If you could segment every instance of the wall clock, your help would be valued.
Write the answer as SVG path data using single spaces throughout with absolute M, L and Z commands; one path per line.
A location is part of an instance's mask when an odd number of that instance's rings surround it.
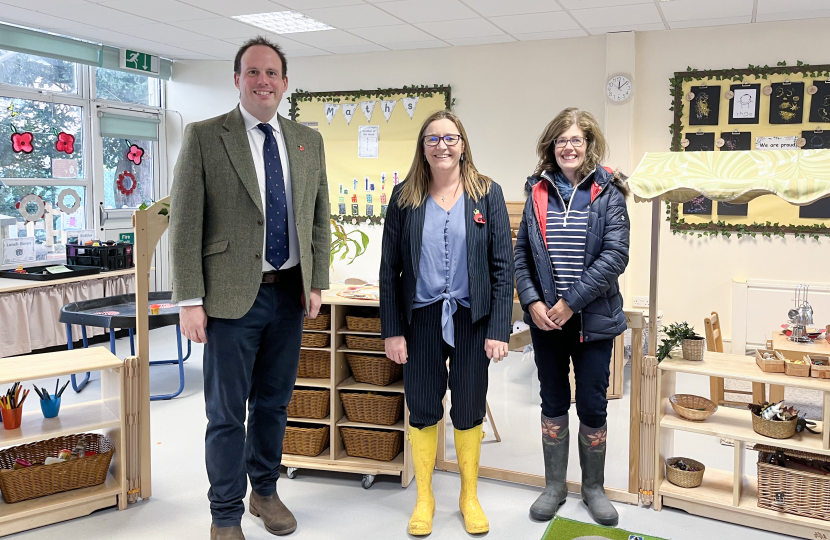
M 625 75 L 614 75 L 608 79 L 605 90 L 608 98 L 609 99 L 614 102 L 623 102 L 630 98 L 633 92 L 633 84 L 630 79 L 630 78 Z

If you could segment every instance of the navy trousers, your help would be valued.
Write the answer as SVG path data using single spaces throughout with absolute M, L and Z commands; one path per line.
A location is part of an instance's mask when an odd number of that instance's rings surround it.
M 404 367 L 404 381 L 406 402 L 410 412 L 409 421 L 410 426 L 420 429 L 437 424 L 444 416 L 443 401 L 449 383 L 452 404 L 450 415 L 455 429 L 466 430 L 481 424 L 486 413 L 486 400 L 489 362 L 484 347 L 488 321 L 486 317 L 473 324 L 470 309 L 459 305 L 453 318 L 456 348 L 451 347 L 444 342 L 441 327 L 442 301 L 412 310 L 412 322 L 406 333 L 408 359 Z M 450 359 L 448 376 L 446 361 Z
M 571 401 L 571 391 L 569 377 L 571 359 L 573 361 L 576 389 L 576 403 L 577 413 L 581 423 L 596 429 L 605 425 L 607 413 L 607 390 L 609 383 L 611 353 L 614 339 L 580 342 L 580 316 L 577 312 L 568 320 L 561 330 L 543 331 L 531 326 L 531 333 L 541 390 L 542 412 L 547 418 L 555 418 L 567 414 Z
M 301 302 L 301 276 L 298 270 L 291 277 L 272 284 L 262 284 L 252 308 L 240 319 L 208 318 L 207 339 L 203 358 L 204 390 L 208 423 L 205 438 L 205 458 L 210 487 L 208 494 L 213 522 L 218 527 L 239 526 L 242 518 L 248 477 L 253 490 L 264 497 L 274 493 L 279 473 L 287 415 L 287 409 L 296 379 L 301 341 L 304 312 Z M 247 411 L 247 436 L 245 425 Z

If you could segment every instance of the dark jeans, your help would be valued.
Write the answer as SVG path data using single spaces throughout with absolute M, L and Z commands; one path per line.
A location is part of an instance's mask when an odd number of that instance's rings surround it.
M 444 414 L 442 401 L 446 393 L 448 382 L 451 393 L 452 404 L 450 415 L 455 429 L 466 430 L 481 424 L 486 412 L 486 401 L 489 361 L 484 348 L 488 319 L 484 318 L 473 325 L 469 308 L 459 305 L 453 318 L 455 349 L 444 342 L 441 327 L 442 301 L 413 310 L 412 321 L 406 333 L 408 359 L 404 367 L 404 380 L 406 401 L 410 412 L 409 421 L 410 426 L 420 429 L 437 424 Z M 448 376 L 446 361 L 450 359 Z
M 607 413 L 607 390 L 609 383 L 611 353 L 614 339 L 580 342 L 580 315 L 577 313 L 572 316 L 561 330 L 543 331 L 531 326 L 531 335 L 541 389 L 542 411 L 547 418 L 554 418 L 566 415 L 570 407 L 571 395 L 569 376 L 571 359 L 573 363 L 576 388 L 576 407 L 580 422 L 591 428 L 600 428 L 605 424 Z
M 296 379 L 304 313 L 301 303 L 302 282 L 298 271 L 296 277 L 271 284 L 263 284 L 251 309 L 240 319 L 208 318 L 207 331 L 208 340 L 203 355 L 204 390 L 208 423 L 205 438 L 205 454 L 207 471 L 211 487 L 208 494 L 213 522 L 218 527 L 239 526 L 244 512 L 243 499 L 247 490 L 246 472 L 254 492 L 266 496 L 276 491 L 287 417 L 287 409 Z M 247 437 L 245 423 L 247 411 Z

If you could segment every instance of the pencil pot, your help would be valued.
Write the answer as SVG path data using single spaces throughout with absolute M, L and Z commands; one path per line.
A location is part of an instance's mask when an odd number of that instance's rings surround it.
M 57 416 L 59 412 L 61 402 L 61 398 L 55 398 L 47 400 L 40 400 L 40 404 L 43 414 L 45 418 L 53 418 Z
M 12 409 L 8 409 L 2 408 L 2 414 L 3 424 L 6 430 L 10 430 L 17 429 L 21 426 L 22 412 L 22 407 Z

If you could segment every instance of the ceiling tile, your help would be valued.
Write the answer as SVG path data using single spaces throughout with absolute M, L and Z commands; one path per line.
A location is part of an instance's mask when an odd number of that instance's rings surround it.
M 397 25 L 356 29 L 349 31 L 352 33 L 372 42 L 382 44 L 407 42 L 428 41 L 434 37 L 413 26 L 404 24 Z
M 487 17 L 559 11 L 563 10 L 557 2 L 549 0 L 512 0 L 508 1 L 502 0 L 463 0 L 465 4 L 482 16 Z
M 225 16 L 243 15 L 250 14 L 283 11 L 287 9 L 283 6 L 267 0 L 179 0 L 194 7 L 220 15 Z
M 602 8 L 597 8 L 574 10 L 570 12 L 585 28 L 600 28 L 630 25 L 640 25 L 654 23 L 663 23 L 654 3 L 650 2 L 649 4 L 633 5 Z
M 669 22 L 671 29 L 677 29 L 699 27 L 706 27 L 730 25 L 743 24 L 747 24 L 751 23 L 751 15 L 746 16 L 710 19 L 673 21 Z
M 100 5 L 124 12 L 142 16 L 157 21 L 171 22 L 171 21 L 194 20 L 212 18 L 216 16 L 215 14 L 184 3 L 173 0 L 142 0 L 138 3 L 134 0 L 108 0 L 98 5 Z
M 418 23 L 476 18 L 477 14 L 456 0 L 399 0 L 381 4 L 377 6 L 409 23 Z
M 177 57 L 173 60 L 219 60 L 219 58 L 213 56 L 187 51 L 184 53 L 182 53 Z
M 563 11 L 558 12 L 491 17 L 491 21 L 506 32 L 514 35 L 519 34 L 579 29 L 579 26 L 569 14 Z
M 238 51 L 238 46 L 218 40 L 207 40 L 203 41 L 192 41 L 172 44 L 176 47 L 187 50 L 200 53 L 227 59 L 233 59 Z
M 373 6 L 366 4 L 360 5 L 336 7 L 320 9 L 304 10 L 302 13 L 310 17 L 323 22 L 337 28 L 346 29 L 381 26 L 402 23 L 399 19 Z
M 440 39 L 452 39 L 502 35 L 505 33 L 485 19 L 481 18 L 475 19 L 435 22 L 417 24 L 416 26 L 434 36 Z
M 825 0 L 758 0 L 758 7 L 756 21 L 763 22 L 779 20 L 789 20 L 830 17 L 830 4 Z
M 279 0 L 278 3 L 290 9 L 297 11 L 304 12 L 304 10 L 352 5 L 359 5 L 365 3 L 361 0 Z
M 98 27 L 87 27 L 89 28 L 80 29 L 72 31 L 72 35 L 84 39 L 98 42 L 109 43 L 117 43 L 127 39 L 133 39 L 132 36 L 128 36 L 122 32 Z
M 290 58 L 312 56 L 330 55 L 330 53 L 326 51 L 314 48 L 307 48 L 300 50 L 286 52 L 286 56 Z
M 166 24 L 160 23 L 155 23 L 147 25 L 127 26 L 118 30 L 128 35 L 142 38 L 164 43 L 171 43 L 197 40 L 204 40 L 206 36 Z
M 213 38 L 223 39 L 227 38 L 244 37 L 253 37 L 264 31 L 255 27 L 227 18 L 216 18 L 193 21 L 183 21 L 171 22 L 171 25 Z
M 626 25 L 621 24 L 614 26 L 594 28 L 589 28 L 588 30 L 591 35 L 603 35 L 607 33 L 631 31 L 640 32 L 651 31 L 666 30 L 665 26 L 663 22 L 659 23 L 636 24 Z
M 155 21 L 136 15 L 127 13 L 95 4 L 83 4 L 64 11 L 61 16 L 67 19 L 87 24 L 108 28 L 117 28 L 130 25 L 149 24 Z
M 616 6 L 624 5 L 643 4 L 653 4 L 654 0 L 558 0 L 564 8 L 569 10 Z
M 25 3 L 25 9 L 37 11 L 49 14 L 58 15 L 66 8 L 87 3 L 86 0 L 27 0 Z
M 419 49 L 438 48 L 449 47 L 449 44 L 440 40 L 434 39 L 434 40 L 394 43 L 388 44 L 388 47 L 393 50 L 408 50 Z
M 2 21 L 34 28 L 58 28 L 71 26 L 66 19 L 22 8 L 15 5 L 0 4 L 0 17 Z
M 667 21 L 718 19 L 749 16 L 751 18 L 753 7 L 753 0 L 675 0 L 670 2 L 660 2 L 660 7 Z
M 517 40 L 507 34 L 502 34 L 504 35 L 461 38 L 447 39 L 447 42 L 455 46 L 481 45 L 486 44 L 491 44 L 511 42 L 515 42 Z
M 580 37 L 584 37 L 588 35 L 583 29 L 574 29 L 568 30 L 529 33 L 513 34 L 515 38 L 521 41 L 543 40 Z
M 388 51 L 391 49 L 372 43 L 368 43 L 365 45 L 338 47 L 329 51 L 335 54 L 354 54 L 359 53 L 382 52 Z
M 341 30 L 325 30 L 323 31 L 296 33 L 290 34 L 290 38 L 295 41 L 314 47 L 330 50 L 331 47 L 367 45 L 369 42 L 361 38 Z
M 303 44 L 287 38 L 281 35 L 262 32 L 262 34 L 258 34 L 267 39 L 278 44 L 284 51 L 287 51 L 305 49 L 309 48 L 308 45 Z M 250 39 L 247 37 L 245 38 L 231 38 L 223 39 L 223 41 L 231 43 L 238 47 Z

